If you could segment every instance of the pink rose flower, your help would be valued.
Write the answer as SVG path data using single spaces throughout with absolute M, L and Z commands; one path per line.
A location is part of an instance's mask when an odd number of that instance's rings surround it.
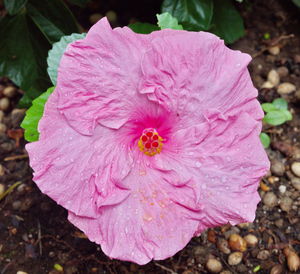
M 153 259 L 160 260 L 170 257 L 183 248 L 193 237 L 208 228 L 229 223 L 233 225 L 254 220 L 257 204 L 260 200 L 257 189 L 260 178 L 269 170 L 269 162 L 259 139 L 263 114 L 256 97 L 258 92 L 253 86 L 247 68 L 250 59 L 249 55 L 228 49 L 219 38 L 209 33 L 168 30 L 156 31 L 149 35 L 135 34 L 128 27 L 112 29 L 105 18 L 91 28 L 86 37 L 69 45 L 60 63 L 57 86 L 46 105 L 44 114 L 39 124 L 40 140 L 26 146 L 30 156 L 30 163 L 34 171 L 34 180 L 42 191 L 68 210 L 68 219 L 88 236 L 90 240 L 100 244 L 102 249 L 109 257 L 145 264 Z

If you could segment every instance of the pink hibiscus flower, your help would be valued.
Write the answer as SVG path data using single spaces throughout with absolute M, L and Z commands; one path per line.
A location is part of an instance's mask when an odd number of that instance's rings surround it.
M 249 55 L 228 49 L 220 39 L 211 33 L 168 30 L 156 31 L 149 35 L 135 34 L 128 27 L 112 29 L 105 18 L 92 27 L 85 38 L 69 45 L 60 63 L 57 86 L 46 105 L 44 115 L 39 124 L 40 140 L 27 145 L 31 165 L 34 170 L 34 180 L 41 190 L 69 211 L 68 219 L 93 241 L 101 245 L 102 249 L 109 257 L 144 264 L 152 259 L 161 260 L 173 255 L 184 247 L 193 237 L 208 228 L 228 223 L 233 224 L 254 221 L 257 204 L 260 200 L 257 190 L 259 181 L 269 168 L 269 162 L 259 139 L 263 114 L 256 97 L 258 92 L 253 86 L 247 68 L 250 59 Z

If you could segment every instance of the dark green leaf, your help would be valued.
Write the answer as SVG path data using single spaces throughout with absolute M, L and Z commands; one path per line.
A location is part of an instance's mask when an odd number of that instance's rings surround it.
M 92 0 L 68 0 L 68 2 L 69 2 L 80 7 L 85 7 L 87 3 L 91 1 Z
M 288 105 L 287 101 L 282 98 L 278 98 L 274 100 L 273 103 L 272 103 L 275 108 L 279 110 L 286 110 L 288 109 Z
M 6 9 L 10 15 L 14 15 L 18 13 L 25 5 L 27 1 L 28 0 L 4 0 L 4 4 Z
M 244 30 L 243 21 L 240 15 L 234 6 L 231 0 L 214 0 L 214 10 L 212 22 L 212 27 L 211 31 L 223 39 L 227 43 L 233 43 L 244 35 Z
M 299 8 L 300 6 L 300 0 L 292 0 L 294 4 L 298 6 Z
M 265 116 L 263 120 L 267 123 L 275 126 L 283 124 L 287 119 L 286 114 L 282 111 L 269 111 Z
M 39 35 L 35 26 L 28 19 L 25 13 L 21 13 L 12 17 L 11 16 L 7 16 L 0 21 L 0 41 L 0 76 L 7 76 L 17 85 L 26 91 L 30 88 L 39 80 L 41 85 L 37 87 L 43 86 L 45 88 L 43 83 L 47 82 L 47 75 L 39 73 L 42 71 L 46 72 L 45 61 L 45 56 L 50 45 L 45 42 L 44 38 Z
M 261 133 L 260 135 L 260 139 L 264 147 L 264 148 L 268 148 L 271 142 L 271 140 L 269 136 L 270 135 L 268 135 L 265 133 Z
M 53 43 L 59 40 L 61 36 L 73 33 L 78 31 L 75 19 L 70 11 L 61 0 L 46 0 L 42 1 L 38 0 L 29 0 L 27 7 L 28 13 L 29 15 L 40 30 L 43 33 L 50 43 Z
M 271 103 L 264 103 L 260 106 L 262 106 L 262 109 L 266 112 L 275 111 L 278 109 Z
M 189 30 L 197 31 L 202 30 L 208 30 L 210 27 L 213 14 L 213 0 L 164 0 L 162 6 L 162 12 L 168 12 L 173 16 L 178 19 L 179 23 L 183 25 L 184 29 Z
M 39 140 L 38 124 L 43 114 L 44 110 L 44 106 L 48 98 L 53 91 L 55 87 L 50 87 L 47 91 L 43 93 L 37 98 L 32 102 L 32 106 L 26 111 L 26 115 L 21 125 L 21 126 L 25 131 L 25 132 L 24 136 L 27 141 L 32 142 Z
M 137 22 L 138 23 L 134 23 L 127 26 L 132 29 L 134 32 L 144 34 L 148 34 L 154 31 L 159 30 L 159 27 L 155 25 L 147 23 L 143 23 Z
M 61 58 L 68 44 L 77 40 L 82 39 L 84 38 L 86 34 L 85 33 L 81 34 L 75 33 L 74 34 L 67 36 L 63 36 L 60 40 L 60 41 L 54 44 L 53 43 L 53 48 L 49 51 L 47 60 L 48 66 L 48 67 L 47 71 L 53 84 L 56 85 L 57 73 L 58 68 L 60 61 Z
M 162 29 L 170 29 L 181 30 L 183 29 L 182 25 L 178 24 L 178 20 L 175 18 L 170 14 L 166 12 L 165 13 L 159 14 L 156 15 L 158 21 L 157 23 L 161 30 Z

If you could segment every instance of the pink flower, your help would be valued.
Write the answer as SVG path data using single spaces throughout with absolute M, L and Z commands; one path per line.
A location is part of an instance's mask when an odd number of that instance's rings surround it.
M 253 222 L 259 197 L 257 190 L 259 180 L 269 168 L 269 162 L 259 139 L 263 114 L 256 97 L 258 92 L 253 86 L 247 68 L 251 56 L 227 48 L 221 40 L 212 34 L 170 30 L 157 31 L 149 35 L 135 34 L 128 27 L 112 29 L 105 18 L 98 23 L 92 27 L 85 39 L 77 41 L 68 46 L 60 64 L 57 87 L 47 102 L 44 115 L 39 124 L 40 140 L 27 145 L 31 165 L 34 170 L 34 180 L 41 190 L 69 211 L 69 220 L 86 234 L 90 240 L 100 244 L 104 253 L 113 258 L 144 264 L 152 259 L 161 260 L 173 255 L 184 247 L 193 237 L 208 228 L 229 223 Z

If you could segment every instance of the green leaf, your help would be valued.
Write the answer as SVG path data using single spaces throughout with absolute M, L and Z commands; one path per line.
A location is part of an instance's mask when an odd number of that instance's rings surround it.
M 242 18 L 238 12 L 235 8 L 231 0 L 214 0 L 214 10 L 212 22 L 213 27 L 210 31 L 222 38 L 227 43 L 233 43 L 244 35 L 244 29 L 243 22 Z
M 210 27 L 213 14 L 213 0 L 164 0 L 162 6 L 162 12 L 167 12 L 178 19 L 179 23 L 183 25 L 184 29 L 189 30 L 197 31 L 202 30 L 208 30 Z
M 260 136 L 259 136 L 262 143 L 264 147 L 264 148 L 268 148 L 271 142 L 271 140 L 268 134 L 264 133 L 261 133 Z
M 65 4 L 60 0 L 46 0 L 42 1 L 38 0 L 29 0 L 26 7 L 29 15 L 33 21 L 43 34 L 50 43 L 57 42 L 63 35 L 67 35 L 78 31 L 78 29 L 76 21 L 72 14 Z
M 54 90 L 55 87 L 50 87 L 46 92 L 42 93 L 39 97 L 34 100 L 33 99 L 32 105 L 26 112 L 25 118 L 21 124 L 21 126 L 25 131 L 25 132 L 24 136 L 27 141 L 32 142 L 37 141 L 39 138 L 38 125 L 39 121 L 43 115 L 44 110 L 44 106 L 47 100 L 50 95 Z
M 298 6 L 300 9 L 300 0 L 292 0 L 294 4 Z
M 293 118 L 291 112 L 287 110 L 281 110 L 284 114 L 286 118 L 287 121 L 293 120 L 291 119 Z
M 142 34 L 148 34 L 152 32 L 161 29 L 157 26 L 152 24 L 147 23 L 143 23 L 137 22 L 138 23 L 134 23 L 127 26 L 132 29 L 134 32 Z
M 278 109 L 271 103 L 264 103 L 260 106 L 262 106 L 262 109 L 266 112 L 275 111 Z
M 166 12 L 165 13 L 159 14 L 156 15 L 158 21 L 157 23 L 161 30 L 162 29 L 170 29 L 181 30 L 183 29 L 182 25 L 178 24 L 178 20 L 175 18 L 170 14 Z
M 57 72 L 60 61 L 61 58 L 68 44 L 80 39 L 84 38 L 86 34 L 84 33 L 80 34 L 76 33 L 74 33 L 71 35 L 62 37 L 59 42 L 55 43 L 50 51 L 49 50 L 47 61 L 48 67 L 47 71 L 54 86 L 55 85 L 56 85 L 57 76 Z
M 7 16 L 0 20 L 0 40 L 0 76 L 7 76 L 17 85 L 26 91 L 33 88 L 37 89 L 41 88 L 46 89 L 49 85 L 49 81 L 46 72 L 46 55 L 50 46 L 50 45 L 44 38 L 33 23 L 26 15 L 27 14 L 23 12 L 14 16 Z
M 288 109 L 288 105 L 287 101 L 282 98 L 279 98 L 275 99 L 272 103 L 275 108 L 279 110 L 286 110 Z
M 87 3 L 91 1 L 92 0 L 68 0 L 68 2 L 69 2 L 80 7 L 85 7 Z
M 278 111 L 271 111 L 266 114 L 263 120 L 267 123 L 275 126 L 283 124 L 285 121 L 286 123 L 287 118 L 286 114 L 282 111 L 276 110 Z
M 10 15 L 14 15 L 18 13 L 25 5 L 27 1 L 28 0 L 4 0 L 4 4 L 6 9 Z

